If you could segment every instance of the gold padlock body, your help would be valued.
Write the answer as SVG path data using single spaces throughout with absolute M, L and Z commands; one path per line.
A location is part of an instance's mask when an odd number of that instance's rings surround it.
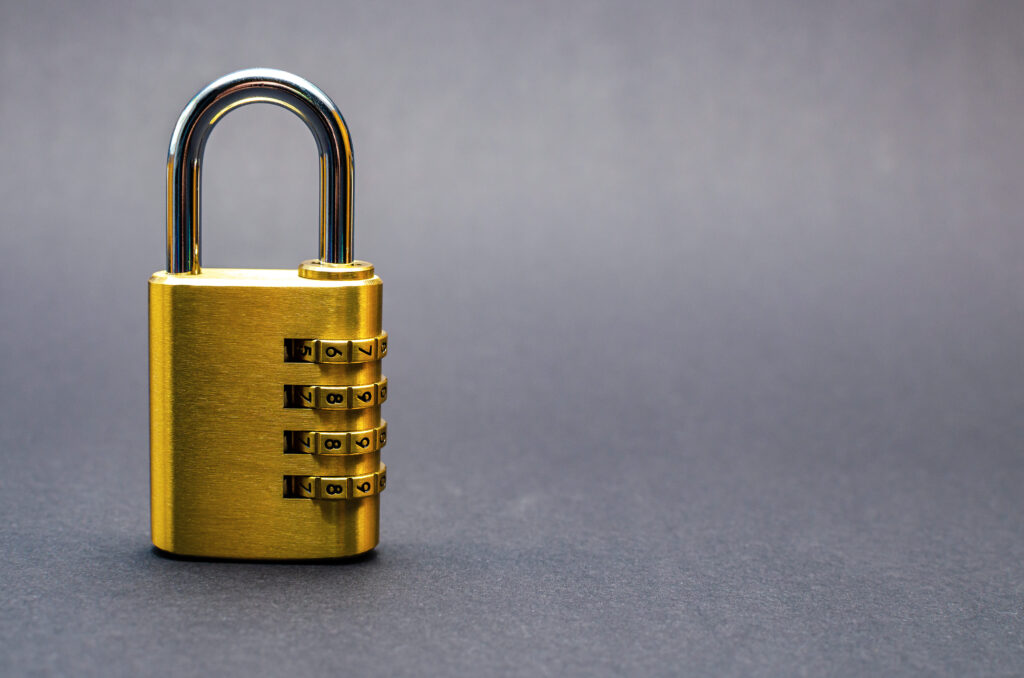
M 366 552 L 377 546 L 379 530 L 379 493 L 385 483 L 379 448 L 352 454 L 286 453 L 286 431 L 364 431 L 381 429 L 380 398 L 355 410 L 285 406 L 288 385 L 319 387 L 382 383 L 380 355 L 366 362 L 287 362 L 286 339 L 319 339 L 334 342 L 381 337 L 382 286 L 371 265 L 359 261 L 343 279 L 310 279 L 293 270 L 206 269 L 198 274 L 155 273 L 149 281 L 152 541 L 157 548 L 177 555 L 247 559 L 306 559 L 346 557 Z M 286 496 L 291 477 L 308 479 L 312 490 L 348 491 L 341 499 Z

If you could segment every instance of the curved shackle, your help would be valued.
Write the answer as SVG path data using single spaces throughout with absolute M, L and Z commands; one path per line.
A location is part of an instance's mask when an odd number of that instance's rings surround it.
M 289 109 L 303 120 L 315 137 L 319 153 L 320 169 L 320 262 L 327 264 L 348 264 L 353 260 L 353 210 L 354 164 L 350 135 L 341 113 L 328 96 L 307 80 L 280 70 L 255 68 L 235 72 L 221 77 L 196 94 L 181 113 L 170 140 L 167 163 L 167 270 L 171 273 L 200 272 L 200 208 L 201 166 L 206 143 L 211 131 L 224 115 L 238 107 L 254 103 L 270 103 Z

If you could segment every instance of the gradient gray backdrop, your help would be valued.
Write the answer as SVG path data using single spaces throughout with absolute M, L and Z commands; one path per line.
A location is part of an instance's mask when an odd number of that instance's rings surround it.
M 0 13 L 0 370 L 0 673 L 6 675 L 939 675 L 1020 675 L 1024 670 L 1024 9 L 1021 3 L 363 3 L 5 2 Z M 224 72 L 256 65 L 283 68 L 310 78 L 337 101 L 352 130 L 357 161 L 356 254 L 375 263 L 385 283 L 385 326 L 391 334 L 388 463 L 393 484 L 383 498 L 381 545 L 375 558 L 351 566 L 184 563 L 160 558 L 149 547 L 146 279 L 164 264 L 164 160 L 175 117 L 197 89 Z M 317 168 L 314 143 L 302 124 L 279 108 L 252 107 L 233 114 L 211 137 L 204 177 L 205 264 L 290 268 L 315 255 Z

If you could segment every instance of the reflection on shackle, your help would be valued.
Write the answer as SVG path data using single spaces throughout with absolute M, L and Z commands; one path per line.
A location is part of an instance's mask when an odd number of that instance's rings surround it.
M 210 133 L 219 120 L 232 110 L 253 103 L 269 103 L 286 108 L 302 119 L 315 137 L 319 153 L 320 171 L 320 262 L 327 264 L 347 264 L 353 261 L 353 210 L 354 164 L 351 140 L 344 119 L 334 103 L 319 88 L 302 78 L 280 70 L 254 68 L 229 74 L 213 82 L 197 94 L 184 109 L 171 136 L 167 162 L 167 268 L 170 273 L 200 273 L 201 202 L 200 198 L 201 166 L 206 143 Z

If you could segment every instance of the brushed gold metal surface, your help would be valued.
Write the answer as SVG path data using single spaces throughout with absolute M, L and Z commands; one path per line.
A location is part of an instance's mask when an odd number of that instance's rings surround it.
M 203 269 L 200 274 L 156 272 L 149 280 L 152 542 L 162 550 L 181 555 L 252 559 L 300 559 L 350 556 L 369 551 L 379 543 L 379 493 L 387 482 L 379 451 L 387 439 L 379 404 L 386 396 L 386 381 L 381 374 L 384 334 L 381 327 L 382 286 L 371 265 L 358 261 L 351 275 L 301 276 L 297 270 Z M 360 362 L 302 362 L 286 360 L 286 340 L 310 340 L 375 348 L 376 360 Z M 356 402 L 366 392 L 369 403 L 357 409 L 286 407 L 286 389 L 298 385 L 313 388 L 323 395 L 338 387 Z M 345 452 L 323 449 L 324 436 L 301 454 L 291 453 L 285 440 L 295 432 L 361 432 L 372 437 L 365 451 L 353 443 L 353 434 L 344 436 Z M 288 478 L 315 479 L 307 496 L 288 496 Z M 344 501 L 323 489 L 327 484 L 345 486 Z

